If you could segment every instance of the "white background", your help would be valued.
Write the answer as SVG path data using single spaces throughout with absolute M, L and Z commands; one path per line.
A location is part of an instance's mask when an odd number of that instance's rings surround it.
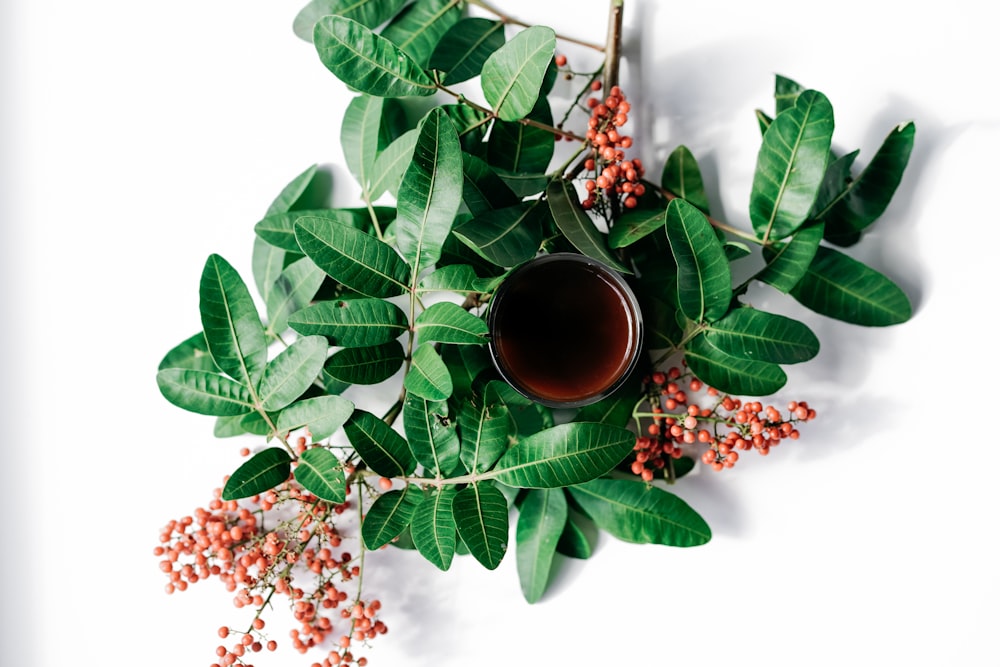
M 819 358 L 793 370 L 779 401 L 804 398 L 820 411 L 820 418 L 766 459 L 745 456 L 734 471 L 690 477 L 675 488 L 715 529 L 712 543 L 689 551 L 601 540 L 590 562 L 563 562 L 549 596 L 533 607 L 522 602 L 511 552 L 495 573 L 466 558 L 443 574 L 410 553 L 377 553 L 367 581 L 382 600 L 390 633 L 367 651 L 372 667 L 581 664 L 1000 665 L 995 643 L 1000 589 L 997 507 L 995 271 L 1000 114 L 997 110 L 995 23 L 983 15 L 985 5 L 961 0 L 941 4 L 850 0 L 818 6 L 793 0 L 682 3 L 627 0 L 625 85 L 634 103 L 642 156 L 657 173 L 667 152 L 685 142 L 702 164 L 716 216 L 747 227 L 746 207 L 759 136 L 753 109 L 770 109 L 775 72 L 827 93 L 838 115 L 835 142 L 842 151 L 860 148 L 862 165 L 897 121 L 916 121 L 916 147 L 897 198 L 856 254 L 900 283 L 915 304 L 913 320 L 895 328 L 872 331 L 815 318 L 762 291 L 759 304 L 803 315 L 824 342 Z M 314 162 L 333 165 L 341 204 L 356 197 L 339 148 L 339 123 L 349 94 L 290 28 L 299 0 L 178 0 L 171 2 L 16 0 L 0 6 L 2 57 L 2 203 L 3 395 L 0 664 L 6 665 L 206 666 L 214 660 L 215 628 L 245 619 L 216 581 L 168 598 L 152 550 L 162 525 L 199 507 L 238 460 L 236 442 L 212 438 L 212 419 L 180 412 L 158 395 L 155 366 L 169 348 L 198 329 L 197 282 L 207 254 L 221 253 L 249 278 L 253 226 L 284 183 Z M 495 0 L 513 14 L 594 41 L 604 39 L 606 2 Z M 257 665 L 309 665 L 312 659 L 287 652 L 255 660 Z

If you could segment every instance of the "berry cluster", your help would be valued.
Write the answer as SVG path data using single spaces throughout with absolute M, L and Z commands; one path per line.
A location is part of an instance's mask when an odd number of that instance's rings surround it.
M 626 159 L 624 151 L 633 145 L 632 137 L 622 133 L 621 129 L 629 120 L 628 114 L 631 107 L 620 87 L 614 85 L 603 102 L 595 97 L 588 98 L 587 105 L 591 111 L 586 138 L 590 144 L 591 155 L 585 160 L 584 169 L 595 176 L 584 181 L 587 196 L 580 204 L 586 211 L 616 199 L 621 206 L 628 209 L 635 208 L 645 191 L 643 182 L 644 168 L 640 158 Z M 591 90 L 600 91 L 600 82 L 595 81 Z
M 668 467 L 671 459 L 678 459 L 688 451 L 704 446 L 700 460 L 714 470 L 730 469 L 739 459 L 739 452 L 754 449 L 761 455 L 766 455 L 785 438 L 798 439 L 799 435 L 796 424 L 814 419 L 817 413 L 804 401 L 788 403 L 786 418 L 776 407 L 720 394 L 716 389 L 707 386 L 689 372 L 673 367 L 665 372 L 656 372 L 644 380 L 646 401 L 652 409 L 649 413 L 634 412 L 635 419 L 647 418 L 651 420 L 644 435 L 637 437 L 629 470 L 648 482 Z M 703 392 L 709 403 L 697 402 L 697 395 Z
M 254 609 L 253 617 L 243 630 L 223 626 L 218 633 L 221 639 L 236 638 L 234 643 L 216 648 L 217 661 L 211 667 L 227 667 L 236 664 L 252 667 L 246 660 L 254 653 L 277 650 L 278 642 L 265 636 L 263 613 L 277 595 L 286 596 L 298 628 L 290 632 L 292 647 L 300 653 L 327 645 L 327 655 L 311 667 L 355 664 L 364 667 L 368 659 L 355 656 L 350 649 L 388 631 L 384 622 L 378 619 L 380 600 L 363 601 L 360 589 L 361 559 L 341 549 L 343 540 L 333 520 L 352 506 L 352 500 L 336 505 L 317 499 L 291 480 L 275 489 L 240 502 L 222 499 L 222 488 L 215 489 L 212 502 L 188 516 L 169 522 L 162 530 L 154 555 L 160 558 L 160 568 L 167 576 L 166 593 L 186 590 L 190 584 L 216 576 L 233 595 L 235 607 Z M 356 592 L 352 600 L 343 585 L 356 581 Z M 297 450 L 305 449 L 305 438 L 299 438 Z

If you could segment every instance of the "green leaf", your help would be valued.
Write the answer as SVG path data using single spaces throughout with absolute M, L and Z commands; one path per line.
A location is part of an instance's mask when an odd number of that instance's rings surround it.
M 579 206 L 579 198 L 568 181 L 562 178 L 555 178 L 546 189 L 546 196 L 555 224 L 573 246 L 583 254 L 599 261 L 623 273 L 632 273 L 611 252 L 608 248 L 605 235 L 598 230 L 590 216 Z
M 486 322 L 457 304 L 449 302 L 437 302 L 426 309 L 415 319 L 414 326 L 420 342 L 429 342 L 433 341 L 457 344 L 484 344 L 489 331 Z
M 484 160 L 468 153 L 463 153 L 463 172 L 464 176 L 463 191 L 463 204 L 473 216 L 478 216 L 494 209 L 505 208 L 520 203 L 520 199 Z
M 454 421 L 449 418 L 449 409 L 446 401 L 428 401 L 416 395 L 407 395 L 404 402 L 402 415 L 405 434 L 411 450 L 417 461 L 431 474 L 447 474 L 454 470 L 459 460 L 460 443 Z
M 288 327 L 288 316 L 293 313 L 309 305 L 321 287 L 326 276 L 309 257 L 302 257 L 289 265 L 276 279 L 266 298 L 266 308 L 269 321 L 266 330 L 267 335 L 275 336 L 284 332 Z
M 735 308 L 724 317 L 708 326 L 705 335 L 710 343 L 724 352 L 736 357 L 780 364 L 790 364 L 803 362 L 812 358 L 819 352 L 820 342 L 813 332 L 803 323 L 781 315 L 764 312 L 751 307 Z
M 787 242 L 774 244 L 763 249 L 763 256 L 768 264 L 754 277 L 786 294 L 795 287 L 806 273 L 816 253 L 824 233 L 824 222 L 806 224 L 795 232 Z
M 354 404 L 349 400 L 337 395 L 324 395 L 305 399 L 296 402 L 282 410 L 279 414 L 276 424 L 276 430 L 281 434 L 286 434 L 303 427 L 307 428 L 314 442 L 328 438 L 342 426 L 354 411 Z
M 221 256 L 214 254 L 208 258 L 203 271 L 200 284 L 200 309 L 205 338 L 213 359 L 220 369 L 234 379 L 248 387 L 256 388 L 267 361 L 267 344 L 264 329 L 248 289 L 236 270 Z
M 377 157 L 374 167 L 374 172 L 369 194 L 373 201 L 387 191 L 396 198 L 404 174 L 411 161 L 418 136 L 418 132 L 415 128 L 404 133 L 387 146 Z
M 824 178 L 834 126 L 833 108 L 825 96 L 818 91 L 808 90 L 798 95 L 794 106 L 777 115 L 765 133 L 757 161 L 750 202 L 750 218 L 756 234 L 763 241 L 782 239 L 796 231 L 807 219 Z
M 431 343 L 423 343 L 413 353 L 411 367 L 404 379 L 404 386 L 406 390 L 416 395 L 431 401 L 439 401 L 447 399 L 453 393 L 453 385 L 448 369 Z
M 832 153 L 820 189 L 809 216 L 810 220 L 817 220 L 828 212 L 829 207 L 833 206 L 846 192 L 852 181 L 852 167 L 860 151 L 855 150 L 836 159 Z
M 440 268 L 425 276 L 418 285 L 417 291 L 422 293 L 427 292 L 445 291 L 463 294 L 480 293 L 488 290 L 489 281 L 480 279 L 471 265 L 465 264 L 452 264 Z
M 507 449 L 510 423 L 508 410 L 504 405 L 496 403 L 488 391 L 486 396 L 463 404 L 459 410 L 458 423 L 461 440 L 460 458 L 468 472 L 479 473 L 489 469 Z
M 484 96 L 500 119 L 508 121 L 521 119 L 531 111 L 538 98 L 546 71 L 555 51 L 556 41 L 554 30 L 543 26 L 533 26 L 523 30 L 488 57 L 482 68 L 481 84 Z
M 625 428 L 631 423 L 632 415 L 637 399 L 641 394 L 639 373 L 634 372 L 624 385 L 609 396 L 596 402 L 580 408 L 574 416 L 572 421 L 583 422 L 597 422 Z
M 209 352 L 203 332 L 198 332 L 170 350 L 163 358 L 158 366 L 158 370 L 163 370 L 169 368 L 176 368 L 216 372 L 219 371 Z
M 393 247 L 364 232 L 335 220 L 315 217 L 303 217 L 295 223 L 295 235 L 300 247 L 320 268 L 335 280 L 353 290 L 370 297 L 385 298 L 401 294 L 407 291 L 410 273 L 406 262 L 398 255 Z
M 492 570 L 498 566 L 506 552 L 509 529 L 508 505 L 505 496 L 493 485 L 487 482 L 481 482 L 468 485 L 457 493 L 452 504 L 458 534 L 468 547 L 471 554 L 486 568 Z
M 782 369 L 776 364 L 739 358 L 726 353 L 710 343 L 703 333 L 690 340 L 685 347 L 685 359 L 690 369 L 697 377 L 710 386 L 726 393 L 754 396 L 765 396 L 775 393 L 786 383 L 787 377 Z
M 239 415 L 223 416 L 217 418 L 213 430 L 213 435 L 217 438 L 228 438 L 246 434 L 247 432 L 241 425 L 242 418 L 248 415 L 243 414 Z
M 912 306 L 906 294 L 888 277 L 834 249 L 820 246 L 806 274 L 790 293 L 801 304 L 818 313 L 842 321 L 865 326 L 889 326 L 907 321 L 912 314 Z
M 524 488 L 551 488 L 580 483 L 610 472 L 632 450 L 635 442 L 635 434 L 625 429 L 604 424 L 583 422 L 574 422 L 556 426 L 524 438 L 511 448 L 500 458 L 492 472 L 497 480 L 509 486 Z
M 317 378 L 326 360 L 328 344 L 324 337 L 315 335 L 300 337 L 268 363 L 261 380 L 258 392 L 263 408 L 268 411 L 276 411 L 287 406 L 304 393 Z
M 342 464 L 336 456 L 324 447 L 312 447 L 307 449 L 300 455 L 294 471 L 294 476 L 304 489 L 322 500 L 337 504 L 345 503 L 346 497 L 346 479 Z
M 396 45 L 357 22 L 345 17 L 332 15 L 320 18 L 315 25 L 313 40 L 322 63 L 340 80 L 357 91 L 380 97 L 429 96 L 438 90 L 434 83 L 414 60 Z
M 433 108 L 421 121 L 418 127 L 418 137 L 411 162 L 403 177 L 398 196 L 396 230 L 397 244 L 404 258 L 410 265 L 414 275 L 437 262 L 440 257 L 443 244 L 450 231 L 462 199 L 463 179 L 463 161 L 456 131 L 450 119 L 439 108 Z
M 268 208 L 266 215 L 271 215 L 290 211 L 305 194 L 316 176 L 318 172 L 318 164 L 313 164 L 297 176 L 284 187 Z
M 554 155 L 555 143 L 555 136 L 551 131 L 516 121 L 497 120 L 493 123 L 487 146 L 487 160 L 490 165 L 500 171 L 512 174 L 545 174 Z M 539 97 L 526 119 L 548 126 L 553 126 L 552 110 L 546 97 Z
M 249 497 L 269 490 L 283 483 L 288 479 L 291 472 L 291 458 L 285 449 L 278 447 L 262 449 L 241 465 L 237 469 L 226 482 L 222 492 L 222 500 L 234 500 Z
M 407 315 L 394 303 L 380 299 L 357 298 L 318 302 L 293 314 L 289 319 L 290 326 L 301 335 L 317 335 L 326 336 L 332 345 L 343 347 L 366 347 L 382 345 L 394 340 L 408 330 Z
M 391 490 L 378 496 L 369 508 L 364 518 L 361 528 L 361 534 L 367 549 L 376 550 L 395 539 L 410 525 L 416 511 L 423 503 L 423 495 L 417 486 L 408 485 L 402 489 Z
M 661 184 L 664 189 L 686 200 L 707 215 L 709 214 L 709 204 L 699 166 L 689 149 L 683 145 L 679 145 L 668 157 L 661 175 Z
M 835 243 L 845 238 L 850 239 L 867 228 L 884 213 L 901 181 L 913 147 L 916 126 L 910 121 L 896 126 L 885 139 L 871 161 L 858 177 L 849 183 L 843 195 L 833 204 L 828 213 L 821 213 L 817 216 L 826 221 L 826 238 Z
M 384 344 L 368 347 L 358 347 L 346 348 L 335 353 L 327 360 L 324 369 L 330 376 L 350 384 L 369 385 L 378 384 L 393 376 L 401 367 L 406 357 L 399 340 L 392 340 Z
M 557 545 L 567 523 L 568 506 L 563 489 L 542 489 L 529 491 L 520 507 L 516 531 L 516 551 L 517 567 L 522 593 L 529 603 L 538 602 L 548 585 L 552 562 L 555 555 Z
M 293 32 L 308 43 L 312 41 L 316 23 L 324 16 L 337 15 L 352 19 L 369 28 L 374 29 L 387 21 L 402 9 L 409 0 L 311 0 L 296 16 L 293 23 Z
M 514 266 L 530 259 L 536 255 L 542 242 L 542 218 L 548 215 L 548 208 L 534 200 L 505 208 L 490 210 L 466 222 L 458 224 L 454 230 L 455 236 L 470 248 L 489 261 L 498 266 L 507 267 Z
M 572 515 L 570 515 L 557 544 L 557 550 L 559 554 L 572 558 L 587 560 L 592 554 L 593 549 L 587 536 L 584 532 L 577 524 Z
M 702 517 L 680 498 L 659 488 L 637 480 L 617 479 L 597 479 L 568 489 L 572 496 L 599 528 L 626 542 L 657 544 L 681 547 L 699 546 L 711 540 L 711 530 Z
M 350 101 L 345 111 L 341 126 L 340 139 L 347 167 L 362 188 L 363 192 L 367 193 L 374 176 L 373 170 L 379 147 L 380 132 L 384 103 L 384 98 L 365 95 L 358 95 Z
M 255 226 L 254 230 L 257 236 L 274 246 L 284 250 L 301 254 L 302 252 L 295 234 L 295 223 L 304 218 L 322 218 L 332 220 L 362 231 L 370 226 L 370 218 L 368 212 L 355 209 L 307 209 L 271 214 L 260 220 Z
M 679 307 L 688 319 L 698 322 L 716 320 L 727 312 L 732 295 L 732 278 L 729 264 L 722 245 L 704 214 L 693 205 L 681 199 L 673 199 L 667 207 L 666 232 L 677 267 L 677 290 Z
M 664 228 L 666 217 L 666 207 L 645 209 L 633 209 L 622 214 L 609 231 L 608 244 L 612 249 L 624 248 L 644 238 L 655 231 Z
M 157 383 L 162 395 L 170 402 L 180 408 L 203 415 L 220 416 L 242 415 L 255 409 L 248 387 L 215 372 L 180 368 L 167 368 L 157 372 Z
M 805 90 L 803 86 L 792 80 L 781 75 L 776 75 L 774 93 L 776 114 L 793 107 L 799 94 Z
M 252 249 L 251 268 L 255 284 L 260 295 L 266 300 L 270 297 L 270 292 L 281 271 L 289 264 L 302 256 L 300 252 L 291 252 L 278 248 L 264 240 L 259 236 L 255 236 Z
M 350 442 L 367 466 L 377 474 L 387 477 L 406 477 L 415 471 L 416 463 L 405 439 L 384 421 L 364 410 L 356 409 L 344 425 L 344 430 Z
M 458 0 L 416 0 L 390 22 L 381 32 L 381 36 L 391 41 L 413 58 L 418 65 L 426 67 L 439 42 L 448 31 L 461 17 Z
M 456 551 L 456 533 L 457 529 L 453 509 L 453 505 L 457 491 L 455 487 L 449 485 L 434 489 L 423 500 L 417 509 L 410 528 L 411 537 L 416 548 L 427 560 L 443 571 L 449 569 Z
M 465 81 L 479 75 L 487 58 L 505 43 L 504 26 L 503 22 L 477 17 L 471 17 L 462 19 L 450 27 L 438 43 L 429 61 L 429 68 L 444 72 L 443 83 L 450 85 Z

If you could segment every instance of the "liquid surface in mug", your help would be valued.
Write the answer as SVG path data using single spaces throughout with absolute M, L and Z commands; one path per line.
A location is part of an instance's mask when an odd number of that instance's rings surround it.
M 512 277 L 495 314 L 493 340 L 499 359 L 510 381 L 543 400 L 570 402 L 593 396 L 609 388 L 628 370 L 638 342 L 637 316 L 620 287 L 598 267 L 579 261 L 553 261 L 525 267 Z

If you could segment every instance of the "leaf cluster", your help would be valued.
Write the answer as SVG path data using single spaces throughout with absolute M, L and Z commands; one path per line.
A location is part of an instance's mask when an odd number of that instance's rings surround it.
M 906 321 L 912 312 L 907 297 L 890 279 L 845 254 L 887 207 L 906 166 L 915 133 L 912 122 L 895 127 L 863 171 L 854 175 L 855 152 L 840 156 L 832 150 L 833 110 L 825 95 L 778 76 L 774 117 L 758 112 L 763 137 L 747 209 L 752 231 L 742 232 L 710 217 L 699 165 L 683 145 L 672 153 L 638 209 L 601 221 L 579 208 L 576 173 L 569 163 L 552 168 L 556 131 L 548 98 L 555 75 L 556 33 L 542 25 L 513 31 L 500 21 L 466 16 L 460 0 L 312 0 L 295 19 L 295 32 L 313 44 L 321 63 L 357 94 L 344 111 L 341 140 L 346 165 L 361 189 L 358 208 L 323 207 L 321 170 L 314 164 L 289 182 L 256 224 L 252 268 L 258 301 L 232 264 L 216 254 L 207 259 L 200 282 L 201 330 L 169 351 L 156 377 L 162 396 L 180 408 L 216 418 L 216 436 L 257 435 L 267 442 L 231 474 L 222 495 L 229 500 L 255 495 L 293 479 L 318 498 L 339 504 L 352 483 L 371 497 L 360 532 L 366 549 L 392 544 L 411 547 L 442 570 L 465 551 L 490 570 L 500 564 L 513 531 L 522 588 L 529 602 L 542 597 L 556 555 L 589 557 L 594 527 L 623 540 L 688 547 L 710 540 L 710 527 L 686 502 L 662 488 L 614 473 L 636 441 L 628 419 L 641 394 L 635 381 L 600 403 L 565 416 L 525 399 L 500 380 L 485 349 L 489 296 L 508 271 L 541 253 L 572 249 L 628 274 L 642 304 L 647 348 L 681 356 L 696 376 L 724 392 L 760 396 L 776 392 L 786 381 L 781 365 L 808 361 L 819 352 L 819 341 L 804 323 L 741 303 L 750 281 L 761 281 L 819 314 L 862 325 L 883 326 Z M 351 385 L 384 385 L 400 398 L 386 414 L 378 415 L 342 396 Z M 308 432 L 315 446 L 297 452 L 288 438 L 295 431 Z M 737 263 L 760 263 L 742 284 L 734 284 Z M 485 107 L 452 88 L 476 85 Z M 370 482 L 375 476 L 393 479 L 393 489 L 380 493 Z

